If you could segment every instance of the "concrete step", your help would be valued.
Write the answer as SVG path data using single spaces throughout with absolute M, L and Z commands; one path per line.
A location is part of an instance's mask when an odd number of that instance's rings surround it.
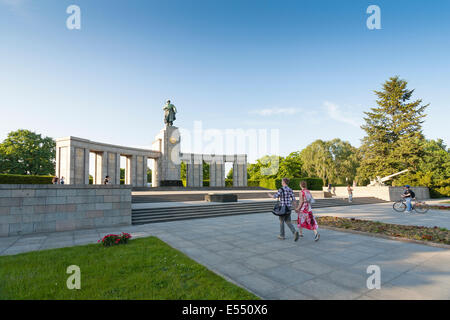
M 171 207 L 168 203 L 168 207 L 160 208 L 132 209 L 132 224 L 142 224 L 158 222 L 192 219 L 244 214 L 260 213 L 271 212 L 276 201 L 254 201 L 256 202 L 236 203 L 185 206 Z M 341 199 L 319 199 L 312 205 L 313 209 L 318 208 L 338 206 L 357 205 L 379 203 L 386 202 L 375 198 L 359 198 L 350 205 L 347 200 Z

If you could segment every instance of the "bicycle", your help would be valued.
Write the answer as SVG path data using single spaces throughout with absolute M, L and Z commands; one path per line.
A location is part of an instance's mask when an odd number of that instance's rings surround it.
M 416 200 L 415 199 L 414 203 L 411 203 L 411 209 L 416 211 L 418 213 L 423 214 L 427 212 L 428 212 L 429 209 L 424 202 L 420 202 Z M 407 207 L 406 205 L 406 201 L 403 199 L 395 202 L 394 201 L 393 208 L 396 212 L 403 212 L 405 211 Z

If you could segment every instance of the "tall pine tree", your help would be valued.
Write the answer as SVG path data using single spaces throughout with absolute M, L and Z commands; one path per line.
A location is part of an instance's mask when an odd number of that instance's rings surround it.
M 422 99 L 410 101 L 414 90 L 407 90 L 407 82 L 396 77 L 391 78 L 383 84 L 383 91 L 374 91 L 377 97 L 377 107 L 371 108 L 371 112 L 366 112 L 365 123 L 361 128 L 366 132 L 366 136 L 362 139 L 362 145 L 360 149 L 361 164 L 358 170 L 358 182 L 365 183 L 377 176 L 383 177 L 407 169 L 411 170 L 407 175 L 414 175 L 418 167 L 420 158 L 423 154 L 423 144 L 421 143 L 424 138 L 422 131 L 422 126 L 425 110 L 428 105 L 422 105 Z

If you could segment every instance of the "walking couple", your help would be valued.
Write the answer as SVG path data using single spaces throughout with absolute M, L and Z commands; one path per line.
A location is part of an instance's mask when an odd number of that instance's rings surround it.
M 284 240 L 285 238 L 285 229 L 284 224 L 287 225 L 294 235 L 294 240 L 297 241 L 299 237 L 303 237 L 302 229 L 305 228 L 314 232 L 314 240 L 318 241 L 320 237 L 319 233 L 317 231 L 318 226 L 316 220 L 313 215 L 311 209 L 311 204 L 314 200 L 310 192 L 307 188 L 307 185 L 305 181 L 300 181 L 300 186 L 301 190 L 299 194 L 299 200 L 294 212 L 298 213 L 297 223 L 299 231 L 296 230 L 291 221 L 292 204 L 295 200 L 295 196 L 292 189 L 288 187 L 289 179 L 283 177 L 282 182 L 282 186 L 275 195 L 269 194 L 270 197 L 279 198 L 281 206 L 286 206 L 286 214 L 279 216 L 280 224 L 280 232 L 279 239 Z

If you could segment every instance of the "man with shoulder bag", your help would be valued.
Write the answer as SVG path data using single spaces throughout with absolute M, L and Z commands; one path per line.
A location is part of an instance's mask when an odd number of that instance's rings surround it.
M 278 216 L 280 221 L 280 235 L 277 237 L 281 240 L 285 240 L 285 229 L 284 224 L 287 225 L 294 235 L 294 241 L 297 241 L 299 237 L 299 233 L 298 232 L 293 225 L 291 221 L 291 217 L 292 203 L 295 199 L 292 189 L 288 187 L 289 179 L 283 177 L 282 182 L 282 186 L 276 194 L 267 194 L 272 198 L 279 198 L 277 204 L 272 212 L 273 214 Z

